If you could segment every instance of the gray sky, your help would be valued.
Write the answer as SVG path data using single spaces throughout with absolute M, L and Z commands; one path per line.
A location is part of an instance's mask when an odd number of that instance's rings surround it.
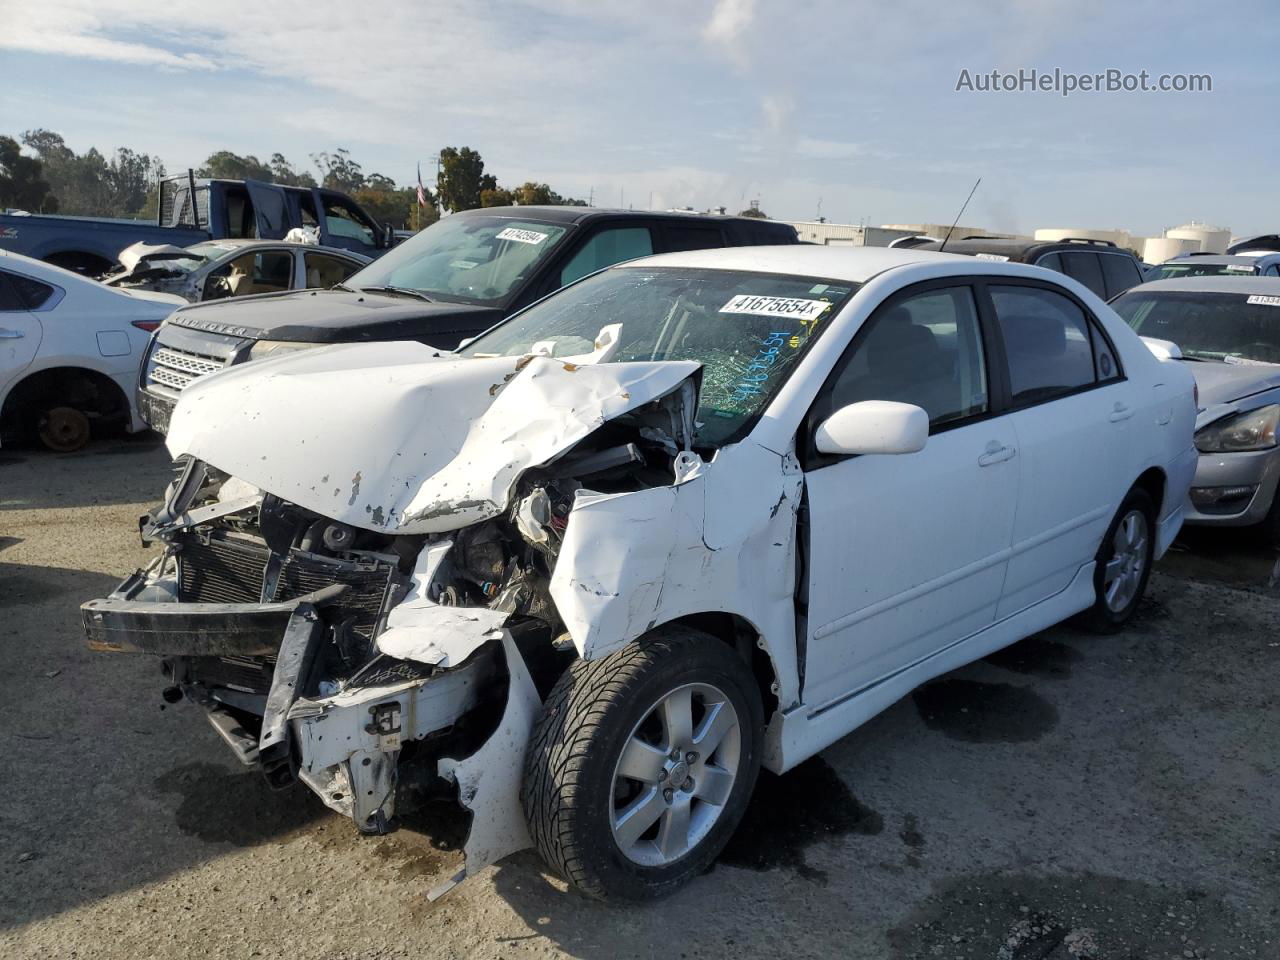
M 1031 2 L 675 0 L 475 0 L 465 3 L 310 0 L 176 5 L 169 0 L 0 0 L 0 132 L 14 135 L 38 125 L 59 131 L 75 149 L 127 147 L 160 155 L 171 170 L 197 165 L 216 148 L 266 157 L 277 150 L 301 166 L 309 153 L 345 146 L 369 170 L 410 183 L 419 159 L 430 184 L 434 152 L 447 145 L 475 147 L 503 183 L 543 180 L 562 193 L 608 205 L 741 207 L 754 198 L 774 217 L 807 218 L 874 222 L 950 221 L 977 175 L 985 179 L 964 221 L 1009 231 L 1047 226 L 1120 227 L 1148 234 L 1193 218 L 1229 226 L 1238 233 L 1280 230 L 1280 204 L 1273 189 L 1280 23 L 1272 4 L 1070 0 Z M 1018 69 L 1083 73 L 1107 70 L 1212 75 L 1212 92 L 957 92 L 958 77 Z

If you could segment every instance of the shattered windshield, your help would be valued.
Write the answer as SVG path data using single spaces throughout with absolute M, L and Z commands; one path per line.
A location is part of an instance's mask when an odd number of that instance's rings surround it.
M 359 289 L 383 287 L 412 290 L 439 299 L 497 305 L 515 291 L 548 256 L 568 230 L 565 226 L 508 217 L 469 215 L 446 217 L 396 247 L 344 282 L 346 286 Z
M 1259 362 L 1280 364 L 1280 296 L 1190 292 L 1139 293 L 1131 292 L 1116 299 L 1110 305 L 1140 335 L 1166 340 L 1177 344 L 1184 356 L 1199 359 L 1238 363 Z
M 704 365 L 698 415 L 698 441 L 705 446 L 718 446 L 740 438 L 791 374 L 797 363 L 858 284 L 784 275 L 708 269 L 619 267 L 591 276 L 518 314 L 459 351 L 462 356 L 518 356 L 534 352 L 562 357 L 590 355 L 601 329 L 614 324 L 618 346 L 608 359 L 615 362 L 639 361 L 694 360 Z

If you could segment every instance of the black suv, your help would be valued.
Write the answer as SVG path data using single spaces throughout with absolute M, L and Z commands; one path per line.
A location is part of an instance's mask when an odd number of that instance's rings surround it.
M 222 300 L 179 308 L 153 336 L 140 371 L 138 405 L 144 421 L 163 433 L 180 392 L 194 379 L 227 366 L 283 351 L 342 342 L 413 340 L 450 350 L 525 306 L 586 275 L 619 262 L 658 253 L 733 246 L 795 244 L 798 236 L 791 225 L 762 219 L 553 206 L 522 206 L 471 210 L 448 216 L 407 240 L 335 287 Z
M 985 259 L 1028 263 L 1060 272 L 1076 280 L 1102 298 L 1106 300 L 1144 281 L 1144 267 L 1133 253 L 1109 241 L 1069 238 L 1057 241 L 1029 241 L 997 236 L 967 236 L 946 242 L 945 252 L 970 255 Z M 915 249 L 939 251 L 943 241 L 930 241 L 911 245 Z

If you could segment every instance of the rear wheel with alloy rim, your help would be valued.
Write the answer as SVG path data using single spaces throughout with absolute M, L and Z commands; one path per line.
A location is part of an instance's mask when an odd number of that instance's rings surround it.
M 1095 579 L 1096 602 L 1085 615 L 1087 624 L 1096 630 L 1107 633 L 1119 631 L 1132 617 L 1145 591 L 1154 557 L 1155 505 L 1146 490 L 1135 488 L 1127 495 L 1102 541 L 1096 558 Z
M 742 818 L 759 769 L 763 722 L 760 698 L 753 675 L 735 650 L 715 637 L 683 626 L 660 628 L 600 661 L 577 661 L 559 680 L 546 702 L 527 755 L 522 799 L 535 845 L 549 864 L 581 891 L 598 898 L 648 899 L 669 893 L 710 866 Z

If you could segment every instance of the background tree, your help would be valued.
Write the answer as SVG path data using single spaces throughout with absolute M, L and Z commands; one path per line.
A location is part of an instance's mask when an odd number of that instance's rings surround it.
M 441 204 L 451 212 L 477 208 L 482 205 L 481 194 L 487 190 L 494 191 L 498 189 L 496 177 L 484 173 L 484 163 L 479 153 L 468 147 L 457 148 L 447 147 L 440 151 L 441 166 L 437 178 L 437 195 Z
M 344 148 L 339 148 L 332 152 L 322 152 L 310 155 L 311 159 L 321 174 L 321 186 L 349 193 L 366 185 L 366 177 L 360 164 L 352 159 L 348 150 Z M 389 183 L 388 178 L 380 177 Z
M 494 207 L 509 206 L 514 203 L 514 196 L 512 191 L 499 187 L 481 190 L 481 207 Z
M 309 188 L 317 186 L 315 179 L 309 172 L 295 170 L 282 154 L 277 152 L 272 154 L 269 164 L 272 182 L 290 186 L 297 186 Z
M 223 179 L 251 179 L 271 182 L 274 178 L 273 172 L 269 165 L 263 163 L 254 155 L 241 156 L 226 150 L 213 153 L 206 160 L 204 165 L 196 170 L 196 176 Z
M 23 143 L 36 154 L 61 212 L 86 216 L 127 217 L 139 215 L 146 207 L 156 179 L 165 172 L 159 158 L 120 147 L 110 161 L 93 147 L 80 156 L 67 146 L 61 135 L 47 130 L 39 129 L 23 133 Z
M 751 218 L 768 219 L 768 215 L 757 206 L 753 204 L 752 206 L 739 212 L 738 216 Z
M 21 155 L 21 146 L 14 138 L 0 135 L 0 208 L 11 207 L 34 212 L 55 212 L 58 207 L 57 198 L 51 195 L 50 183 L 43 177 L 43 166 L 40 160 Z
M 119 148 L 115 157 L 108 166 L 107 177 L 109 188 L 109 204 L 120 216 L 140 215 L 148 204 L 148 200 L 156 193 L 155 186 L 158 179 L 165 175 L 163 163 L 147 154 L 137 153 L 127 148 Z

